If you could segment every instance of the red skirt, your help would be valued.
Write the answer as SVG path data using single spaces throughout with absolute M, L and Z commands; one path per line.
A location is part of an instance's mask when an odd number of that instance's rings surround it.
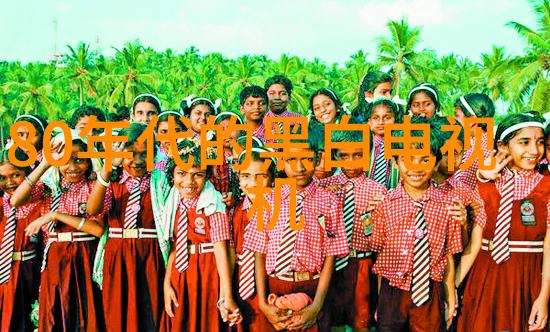
M 73 242 L 53 243 L 49 251 L 46 268 L 43 272 L 41 278 L 39 300 L 39 331 L 105 331 L 101 296 L 101 292 L 97 286 L 92 280 L 93 261 L 95 256 L 97 241 L 86 241 L 84 242 Z
M 174 311 L 174 317 L 170 318 L 164 310 L 163 317 L 162 327 L 170 331 L 202 332 L 221 331 L 223 324 L 222 320 L 217 308 L 217 302 L 219 298 L 219 278 L 214 253 L 207 253 L 203 254 L 189 254 L 189 267 L 185 272 L 181 273 L 177 271 L 174 264 L 171 273 L 171 284 L 176 294 L 179 307 L 173 307 Z
M 262 314 L 259 309 L 258 304 L 258 300 L 255 292 L 248 300 L 243 300 L 239 295 L 239 290 L 238 286 L 239 282 L 239 271 L 238 264 L 235 264 L 235 272 L 233 276 L 233 293 L 240 311 L 243 317 L 243 322 L 229 329 L 231 331 L 244 332 L 248 332 L 261 331 L 259 324 L 258 316 Z
M 108 238 L 105 248 L 103 276 L 103 298 L 104 312 L 107 331 L 159 331 L 161 316 L 164 309 L 163 291 L 164 263 L 157 239 L 120 239 Z
M 0 285 L 0 331 L 34 331 L 34 326 L 30 319 L 30 314 L 32 310 L 32 306 L 38 296 L 38 291 L 40 280 L 40 271 L 41 261 L 39 256 L 35 258 L 27 261 L 14 261 L 11 270 L 10 278 L 7 283 Z
M 541 281 L 542 259 L 542 253 L 512 253 L 509 260 L 501 264 L 495 263 L 489 252 L 481 250 L 470 272 L 468 281 L 465 287 L 461 313 L 458 322 L 458 331 L 528 331 L 528 321 L 533 302 L 539 296 Z M 547 323 L 546 331 L 550 330 Z

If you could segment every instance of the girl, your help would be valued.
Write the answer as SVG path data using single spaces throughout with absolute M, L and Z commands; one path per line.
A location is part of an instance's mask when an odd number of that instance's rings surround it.
M 391 75 L 380 71 L 369 71 L 364 77 L 361 83 L 359 91 L 359 102 L 357 107 L 352 112 L 353 116 L 358 118 L 361 123 L 367 122 L 364 116 L 367 106 L 379 97 L 384 96 L 391 99 L 392 87 L 393 81 Z
M 132 103 L 132 107 L 130 111 L 130 118 L 131 122 L 133 122 L 145 124 L 149 124 L 153 116 L 158 115 L 161 111 L 161 104 L 159 99 L 155 96 L 151 94 L 141 94 L 136 97 Z
M 169 144 L 170 140 L 164 139 L 160 140 L 158 139 L 159 135 L 168 135 L 186 130 L 186 128 L 180 118 L 180 117 L 184 116 L 177 111 L 173 110 L 168 110 L 160 113 L 155 130 L 155 134 L 158 142 L 159 142 L 158 148 L 156 149 L 155 160 L 155 168 L 164 171 L 166 167 L 170 154 Z M 175 128 L 169 128 L 169 122 L 172 117 Z
M 35 149 L 37 153 L 36 162 L 31 165 L 31 168 L 35 168 L 38 164 L 43 159 L 43 155 L 42 150 L 43 146 L 44 132 L 48 125 L 48 123 L 44 118 L 39 115 L 28 114 L 24 114 L 19 116 L 15 119 L 15 122 L 22 121 L 27 121 L 34 127 L 35 131 L 35 135 L 31 142 Z M 29 129 L 24 126 L 20 126 L 17 130 L 17 136 L 24 140 L 27 140 L 30 134 Z M 26 160 L 29 156 L 29 151 L 22 149 L 27 156 L 27 158 L 23 158 L 22 160 Z M 10 148 L 10 143 L 7 144 L 6 150 Z
M 470 143 L 470 148 L 465 151 L 462 160 L 464 164 L 472 165 L 464 170 L 458 170 L 454 178 L 464 183 L 473 189 L 476 185 L 476 172 L 479 167 L 477 158 L 473 161 L 469 160 L 472 156 L 474 149 L 481 149 L 483 153 L 483 160 L 489 157 L 490 153 L 487 147 L 487 124 L 483 123 L 478 124 L 476 123 L 466 125 L 466 118 L 492 118 L 495 113 L 495 108 L 493 103 L 487 95 L 480 93 L 471 93 L 457 99 L 454 104 L 455 108 L 455 117 L 465 129 L 465 139 L 468 139 Z M 476 128 L 480 128 L 481 136 L 476 136 Z
M 474 249 L 466 251 L 461 260 L 456 282 L 460 283 L 471 269 L 464 292 L 462 313 L 458 320 L 458 331 L 532 331 L 546 328 L 550 287 L 550 226 L 548 222 L 550 207 L 549 197 L 550 191 L 550 179 L 536 172 L 535 167 L 544 155 L 544 138 L 542 118 L 521 114 L 512 114 L 502 120 L 496 132 L 497 149 L 501 155 L 509 155 L 507 168 L 503 170 L 503 174 L 489 177 L 495 181 L 477 184 L 484 203 L 487 216 L 487 224 L 483 230 L 474 228 L 470 243 Z
M 42 196 L 43 186 L 35 186 L 31 196 L 22 206 L 16 208 L 11 205 L 10 198 L 17 188 L 31 171 L 30 167 L 21 168 L 13 165 L 7 158 L 7 150 L 0 155 L 0 188 L 4 193 L 0 203 L 0 259 L 0 331 L 33 331 L 34 327 L 30 319 L 31 308 L 38 295 L 38 288 L 40 280 L 40 242 L 37 236 L 29 237 L 25 236 L 25 229 L 30 222 L 40 217 L 40 200 Z
M 209 180 L 212 171 L 210 166 L 205 169 L 200 167 L 200 147 L 191 141 L 186 139 L 178 145 L 182 162 L 190 164 L 187 168 L 181 168 L 171 160 L 168 167 L 169 182 L 172 187 L 165 209 L 164 218 L 166 228 L 164 235 L 173 239 L 164 280 L 165 320 L 165 327 L 170 331 L 219 331 L 222 327 L 220 316 L 216 309 L 216 303 L 227 312 L 231 324 L 236 324 L 242 320 L 232 294 L 227 242 L 230 238 L 230 227 L 220 193 L 215 190 Z M 218 302 L 220 291 L 222 299 Z
M 421 83 L 412 89 L 409 93 L 407 107 L 411 115 L 418 115 L 423 117 L 430 118 L 435 114 L 439 112 L 440 106 L 440 102 L 437 88 L 433 84 L 427 83 Z
M 331 89 L 320 88 L 313 93 L 310 99 L 310 108 L 311 112 L 310 117 L 315 120 L 323 124 L 330 123 L 339 123 L 343 113 L 348 114 L 347 103 L 345 105 Z
M 258 331 L 262 328 L 258 324 L 257 315 L 260 314 L 255 293 L 254 270 L 254 253 L 243 248 L 243 243 L 249 223 L 248 213 L 257 194 L 252 190 L 258 187 L 272 188 L 276 169 L 276 165 L 274 160 L 260 157 L 260 153 L 269 151 L 262 147 L 254 147 L 251 152 L 251 158 L 250 163 L 246 169 L 239 171 L 239 182 L 241 190 L 245 194 L 244 198 L 240 200 L 235 209 L 233 219 L 233 241 L 235 245 L 235 251 L 238 257 L 237 264 L 234 269 L 233 285 L 239 307 L 243 314 L 243 322 L 237 326 L 237 331 Z M 237 160 L 240 165 L 244 160 L 247 152 L 243 151 Z M 270 162 L 268 169 L 263 167 L 265 162 Z
M 215 103 L 206 98 L 195 98 L 191 95 L 184 99 L 181 103 L 181 109 L 185 116 L 188 117 L 191 125 L 191 129 L 193 133 L 194 137 L 200 137 L 201 129 L 207 122 L 209 116 L 213 115 L 215 116 L 221 103 L 221 99 L 217 99 Z
M 94 217 L 86 213 L 86 207 L 94 182 L 91 177 L 93 171 L 91 160 L 78 156 L 87 149 L 86 143 L 73 131 L 69 143 L 54 139 L 52 143 L 52 158 L 58 162 L 67 152 L 70 157 L 66 163 L 58 167 L 60 178 L 55 184 L 56 190 L 41 204 L 41 217 L 29 224 L 25 230 L 27 236 L 36 235 L 44 226 L 47 231 L 47 240 L 44 251 L 39 299 L 39 315 L 38 330 L 43 331 L 101 331 L 105 329 L 101 304 L 101 294 L 92 281 L 93 258 L 96 250 L 97 238 L 104 233 L 103 212 Z M 30 175 L 26 181 L 21 183 L 11 198 L 12 205 L 18 207 L 25 203 L 31 195 L 33 188 L 51 166 L 45 158 Z M 105 211 L 109 209 L 109 204 L 104 202 Z M 64 150 L 63 155 L 58 150 Z
M 89 214 L 94 215 L 102 211 L 106 193 L 112 191 L 112 202 L 107 203 L 112 207 L 107 213 L 108 233 L 104 248 L 100 246 L 96 259 L 96 267 L 102 268 L 99 273 L 102 277 L 104 313 L 108 331 L 158 331 L 160 327 L 160 320 L 163 309 L 163 278 L 165 270 L 163 256 L 159 244 L 157 230 L 161 228 L 155 224 L 153 213 L 150 186 L 151 175 L 146 169 L 147 150 L 146 143 L 140 143 L 136 140 L 146 129 L 146 125 L 134 123 L 129 128 L 123 129 L 119 135 L 128 137 L 128 142 L 116 144 L 113 150 L 117 152 L 123 151 L 131 153 L 129 158 L 113 158 L 113 167 L 122 167 L 122 172 L 116 182 L 108 182 L 112 175 L 112 168 L 103 167 L 89 199 L 87 210 Z

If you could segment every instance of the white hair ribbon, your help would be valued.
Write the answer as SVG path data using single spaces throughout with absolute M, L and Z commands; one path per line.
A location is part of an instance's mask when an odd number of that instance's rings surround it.
M 459 100 L 460 100 L 461 103 L 467 111 L 472 117 L 477 117 L 477 116 L 474 111 L 469 104 L 465 98 L 465 96 L 461 96 Z
M 43 133 L 45 130 L 44 126 L 40 120 L 36 117 L 32 115 L 28 114 L 24 114 L 19 116 L 15 119 L 15 123 L 23 118 L 28 118 L 32 119 L 37 122 L 37 123 L 40 127 L 42 130 Z
M 414 92 L 423 90 L 431 92 L 435 97 L 436 100 L 434 101 L 438 101 L 438 95 L 435 90 L 428 86 L 424 85 L 420 85 L 414 88 L 409 92 L 408 98 L 409 100 Z
M 141 94 L 135 97 L 132 103 L 132 113 L 135 106 L 137 100 L 142 97 L 149 97 L 153 99 L 158 103 L 159 107 L 159 113 L 161 110 L 161 103 L 159 99 L 159 98 L 152 94 L 144 93 L 146 94 Z
M 499 138 L 500 141 L 504 140 L 508 135 L 518 130 L 528 127 L 538 127 L 543 129 L 544 131 L 544 124 L 534 121 L 527 121 L 529 122 L 524 122 L 516 124 L 504 130 L 501 134 Z

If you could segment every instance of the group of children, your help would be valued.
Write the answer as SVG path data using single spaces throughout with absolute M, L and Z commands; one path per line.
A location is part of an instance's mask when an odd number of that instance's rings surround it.
M 240 94 L 240 113 L 219 111 L 220 102 L 191 96 L 182 101 L 180 110 L 163 110 L 159 99 L 150 93 L 137 96 L 130 108 L 130 125 L 117 133 L 128 138 L 126 143 L 114 143 L 112 149 L 126 156 L 106 161 L 80 157 L 89 145 L 79 134 L 92 116 L 106 119 L 99 109 L 89 106 L 79 107 L 68 122 L 72 129 L 70 136 L 43 137 L 48 122 L 37 115 L 21 115 L 16 121 L 28 121 L 37 132 L 31 143 L 37 151 L 36 164 L 21 168 L 12 159 L 25 160 L 30 154 L 27 148 L 5 150 L 0 161 L 0 189 L 2 193 L 0 216 L 0 331 L 32 331 L 31 311 L 38 300 L 38 331 L 267 331 L 290 330 L 323 331 L 353 329 L 359 331 L 530 331 L 547 330 L 548 306 L 550 291 L 550 214 L 548 165 L 541 162 L 550 158 L 549 130 L 536 112 L 506 115 L 497 125 L 494 152 L 488 144 L 487 125 L 473 123 L 466 118 L 493 118 L 495 111 L 492 101 L 484 94 L 470 93 L 455 102 L 455 118 L 441 117 L 437 87 L 423 83 L 410 90 L 406 111 L 391 99 L 392 77 L 382 72 L 368 72 L 360 86 L 360 103 L 351 113 L 333 90 L 320 88 L 311 95 L 308 127 L 294 129 L 308 132 L 308 139 L 296 139 L 283 158 L 265 157 L 270 150 L 266 133 L 282 131 L 276 124 L 266 127 L 268 117 L 298 117 L 302 115 L 288 111 L 293 89 L 290 79 L 280 75 L 269 78 L 264 87 L 248 86 Z M 241 131 L 228 132 L 222 151 L 208 150 L 206 155 L 223 154 L 222 165 L 202 167 L 200 135 L 210 115 L 225 129 L 233 122 L 252 125 L 254 139 L 248 151 Z M 414 124 L 430 128 L 429 147 L 416 142 L 409 146 L 385 140 L 386 125 L 402 123 L 406 113 Z M 333 130 L 331 140 L 342 144 L 335 150 L 324 150 L 324 125 L 341 123 L 343 115 L 351 115 L 350 123 L 369 123 L 371 135 L 355 130 Z M 168 140 L 144 141 L 138 139 L 156 115 L 155 135 L 169 133 L 168 124 L 175 125 L 175 132 L 191 131 L 191 138 L 178 140 L 176 147 Z M 363 159 L 365 148 L 352 143 L 371 141 L 369 169 L 352 162 Z M 497 160 L 491 169 L 480 168 L 472 154 Z M 417 148 L 415 156 L 389 155 L 388 149 Z M 327 156 L 350 165 L 328 170 L 323 161 Z M 155 170 L 147 171 L 148 151 L 154 151 Z M 23 141 L 29 137 L 29 129 L 21 126 L 16 132 Z M 461 129 L 456 135 L 444 129 L 453 123 Z M 457 143 L 460 149 L 441 152 L 448 143 Z M 412 130 L 412 137 L 427 135 L 426 131 Z M 44 158 L 45 144 L 52 158 Z M 279 178 L 291 181 L 276 185 Z M 298 229 L 289 222 L 295 217 Z M 174 162 L 177 157 L 188 166 Z

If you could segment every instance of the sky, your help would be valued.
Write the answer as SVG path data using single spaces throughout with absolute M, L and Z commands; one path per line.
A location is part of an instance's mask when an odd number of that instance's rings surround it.
M 67 52 L 66 44 L 74 46 L 83 41 L 107 55 L 113 55 L 113 48 L 121 48 L 126 42 L 136 40 L 159 51 L 170 48 L 177 54 L 192 46 L 197 47 L 201 54 L 217 51 L 230 58 L 246 54 L 264 54 L 276 60 L 283 53 L 309 59 L 318 58 L 327 63 L 343 63 L 360 49 L 367 51 L 370 60 L 375 60 L 377 39 L 389 34 L 385 23 L 405 17 L 411 25 L 422 27 L 422 40 L 418 49 L 433 49 L 440 55 L 454 53 L 478 61 L 481 53 L 490 52 L 493 45 L 505 47 L 507 53 L 520 54 L 525 45 L 514 30 L 504 25 L 513 20 L 535 29 L 535 18 L 528 0 L 275 0 L 271 1 L 253 0 L 165 0 L 148 1 L 136 0 L 42 0 L 6 1 L 0 12 L 0 60 L 28 62 L 35 61 L 46 61 L 52 56 L 56 42 L 53 20 L 58 21 L 57 51 Z

